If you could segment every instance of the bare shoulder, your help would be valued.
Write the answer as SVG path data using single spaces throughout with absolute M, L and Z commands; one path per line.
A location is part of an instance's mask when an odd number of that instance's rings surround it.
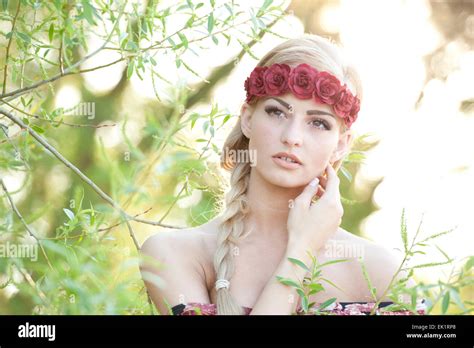
M 360 237 L 346 231 L 341 228 L 338 232 L 338 240 L 344 241 L 349 245 L 353 247 L 357 252 L 356 258 L 361 260 L 367 271 L 368 276 L 372 284 L 376 289 L 378 297 L 382 295 L 388 287 L 393 277 L 397 272 L 402 260 L 401 256 L 397 254 L 395 250 L 386 246 L 374 242 L 365 238 Z M 352 264 L 354 275 L 356 275 L 358 291 L 363 297 L 368 298 L 370 294 L 368 286 L 363 274 L 361 263 L 355 260 Z M 386 297 L 384 300 L 388 300 Z
M 173 250 L 176 256 L 180 256 L 186 257 L 191 252 L 199 249 L 201 233 L 200 227 L 193 227 L 195 228 L 190 228 L 178 230 L 164 230 L 148 237 L 142 245 L 141 250 L 145 252 L 149 253 L 153 256 L 156 252 L 162 252 L 166 250 Z
M 147 238 L 140 249 L 143 259 L 140 269 L 149 293 L 160 313 L 169 313 L 170 308 L 180 303 L 191 302 L 209 303 L 209 296 L 203 263 L 205 258 L 206 238 L 207 230 L 205 225 L 191 228 L 179 230 L 167 230 L 161 231 Z

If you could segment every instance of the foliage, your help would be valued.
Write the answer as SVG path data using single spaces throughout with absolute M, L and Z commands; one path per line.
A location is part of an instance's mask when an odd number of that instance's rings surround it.
M 447 280 L 431 284 L 420 282 L 411 287 L 408 283 L 413 277 L 416 269 L 430 267 L 437 267 L 449 264 L 453 264 L 455 260 L 449 257 L 439 246 L 435 245 L 445 259 L 444 261 L 410 265 L 409 262 L 415 254 L 426 254 L 423 250 L 427 248 L 433 240 L 452 232 L 453 230 L 438 232 L 420 240 L 419 236 L 423 219 L 421 219 L 417 230 L 413 238 L 409 240 L 404 208 L 401 215 L 400 233 L 403 244 L 403 258 L 386 289 L 378 293 L 371 280 L 365 264 L 359 259 L 363 275 L 374 303 L 371 315 L 376 314 L 381 301 L 388 297 L 393 304 L 383 307 L 383 311 L 409 310 L 412 314 L 417 315 L 417 309 L 418 301 L 423 299 L 426 306 L 426 314 L 434 314 L 435 306 L 441 301 L 440 314 L 470 314 L 474 309 L 474 302 L 467 300 L 463 300 L 461 294 L 463 290 L 471 291 L 474 286 L 474 281 L 472 270 L 474 263 L 474 257 L 470 255 L 461 267 L 454 265 Z M 339 289 L 335 284 L 323 277 L 322 268 L 327 265 L 350 260 L 348 259 L 338 259 L 319 264 L 317 258 L 308 251 L 313 263 L 309 268 L 303 261 L 288 257 L 289 261 L 307 271 L 310 276 L 306 276 L 302 281 L 277 276 L 278 280 L 283 284 L 293 287 L 301 298 L 301 305 L 304 313 L 325 314 L 323 310 L 331 304 L 337 301 L 337 298 L 330 298 L 318 305 L 314 302 L 309 303 L 309 296 L 324 290 L 323 282 L 328 283 Z M 461 264 L 463 260 L 458 260 Z
M 189 215 L 187 224 L 196 225 L 205 222 L 214 213 L 220 186 L 212 161 L 219 151 L 215 141 L 216 134 L 234 115 L 211 101 L 208 113 L 191 110 L 196 100 L 208 101 L 210 89 L 227 76 L 245 55 L 254 56 L 253 47 L 264 35 L 280 35 L 272 31 L 273 25 L 284 19 L 284 4 L 266 0 L 242 10 L 238 3 L 221 1 L 177 1 L 166 4 L 156 1 L 48 1 L 20 0 L 1 2 L 0 22 L 7 24 L 0 27 L 1 54 L 0 59 L 0 178 L 2 198 L 0 202 L 0 245 L 6 256 L 0 258 L 0 313 L 8 314 L 154 314 L 155 310 L 147 296 L 138 267 L 140 260 L 138 251 L 147 227 L 182 228 L 177 224 L 165 223 L 172 218 Z M 201 76 L 192 63 L 200 50 L 212 50 L 217 47 L 227 47 L 235 42 L 241 49 L 229 63 L 214 70 L 208 77 Z M 141 80 L 151 75 L 156 99 L 128 112 L 119 109 L 130 96 L 125 88 L 136 77 Z M 103 96 L 94 94 L 84 83 L 83 76 L 115 66 L 122 67 L 121 80 L 111 92 Z M 77 113 L 77 108 L 56 107 L 55 99 L 61 88 L 69 84 L 77 86 L 86 105 L 93 106 L 94 114 Z M 201 81 L 195 86 L 166 79 L 161 59 L 165 56 L 174 58 L 178 76 L 197 76 Z M 196 191 L 202 194 L 202 200 L 189 210 L 177 206 Z M 37 251 L 37 257 L 12 256 L 11 252 L 22 247 Z M 141 116 L 143 120 L 139 141 L 131 136 L 129 125 L 138 124 Z M 123 141 L 113 149 L 103 142 L 116 133 Z M 160 207 L 160 217 L 146 215 L 156 206 Z M 200 132 L 198 139 L 189 138 L 190 131 Z M 9 189 L 12 182 L 22 183 L 18 189 Z M 161 279 L 152 279 L 159 287 Z M 106 56 L 105 62 L 94 58 Z

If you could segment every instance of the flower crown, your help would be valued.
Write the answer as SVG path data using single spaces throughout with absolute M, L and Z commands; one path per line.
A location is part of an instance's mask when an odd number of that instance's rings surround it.
M 245 102 L 249 102 L 256 97 L 281 95 L 291 91 L 294 95 L 300 99 L 308 99 L 312 98 L 319 103 L 324 103 L 332 106 L 336 114 L 343 119 L 348 129 L 356 119 L 360 108 L 360 100 L 352 94 L 346 84 L 342 85 L 336 77 L 325 71 L 319 71 L 307 64 L 302 63 L 293 68 L 286 64 L 274 64 L 270 66 L 256 67 L 254 69 L 246 80 L 244 85 L 247 93 Z

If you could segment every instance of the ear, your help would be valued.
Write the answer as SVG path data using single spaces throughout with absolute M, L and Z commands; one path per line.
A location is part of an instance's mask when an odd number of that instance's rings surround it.
M 248 138 L 250 138 L 251 132 L 251 118 L 253 114 L 254 110 L 253 106 L 250 105 L 246 102 L 244 102 L 241 108 L 240 119 L 241 117 L 241 129 L 243 134 Z
M 340 134 L 338 142 L 336 147 L 331 158 L 331 162 L 336 162 L 343 158 L 344 156 L 348 151 L 354 135 L 352 130 L 348 128 L 344 133 Z

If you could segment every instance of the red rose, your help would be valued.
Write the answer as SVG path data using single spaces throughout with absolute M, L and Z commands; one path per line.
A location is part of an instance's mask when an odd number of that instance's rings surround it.
M 336 77 L 332 75 L 327 72 L 323 71 L 324 72 L 319 72 L 316 81 L 315 80 L 314 98 L 318 103 L 325 104 L 334 105 L 338 100 L 339 92 L 342 88 L 339 81 Z
M 358 112 L 360 111 L 360 100 L 356 97 L 355 96 L 354 101 L 351 110 L 348 117 L 346 119 L 346 125 L 350 128 L 351 124 L 356 121 L 358 116 Z
M 345 85 L 341 90 L 339 94 L 339 98 L 334 106 L 334 110 L 337 115 L 345 119 L 349 117 L 351 113 L 352 108 L 355 101 L 355 98 L 350 91 Z
M 308 99 L 312 97 L 313 93 L 315 87 L 314 82 L 318 75 L 318 71 L 307 64 L 301 64 L 292 70 L 289 76 L 288 86 L 291 91 L 299 98 L 304 99 Z
M 278 95 L 283 94 L 286 90 L 288 86 L 288 76 L 291 69 L 288 65 L 284 64 L 273 64 L 264 72 L 263 77 L 266 91 L 268 95 Z
M 247 92 L 247 102 L 251 100 L 253 96 L 263 96 L 266 94 L 264 81 L 263 76 L 264 72 L 269 68 L 266 67 L 256 67 L 252 72 L 245 82 L 244 86 Z

